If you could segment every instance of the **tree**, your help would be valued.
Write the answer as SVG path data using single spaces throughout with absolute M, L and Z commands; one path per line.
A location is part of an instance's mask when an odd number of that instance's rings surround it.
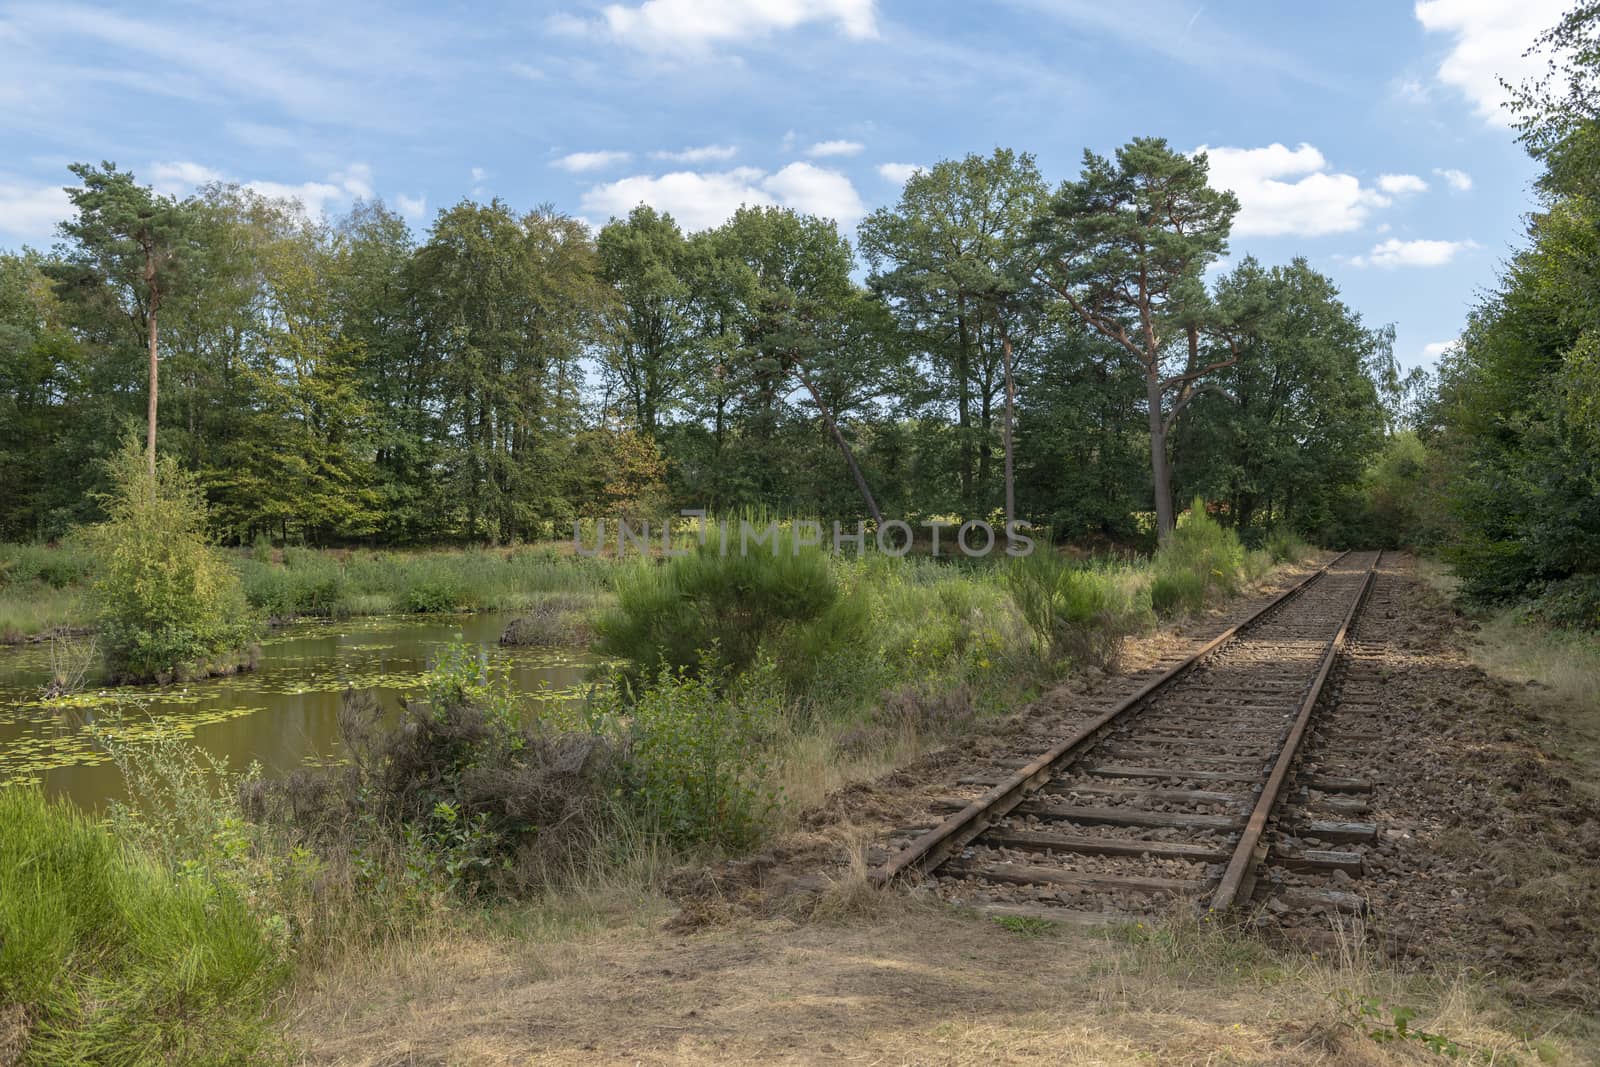
M 1014 518 L 1015 354 L 1038 331 L 1040 305 L 1034 275 L 1036 250 L 1030 229 L 1049 192 L 1031 156 L 997 148 L 992 155 L 943 161 L 907 180 L 897 205 L 872 212 L 859 228 L 862 252 L 870 266 L 869 285 L 886 300 L 927 361 L 945 381 L 945 396 L 954 401 L 959 432 L 959 473 L 963 511 L 987 510 L 989 456 L 993 440 L 992 411 L 997 385 L 1002 393 L 1003 496 L 1006 520 Z M 978 406 L 979 433 L 970 434 L 974 405 Z
M 1264 510 L 1268 526 L 1284 520 L 1304 532 L 1327 537 L 1340 488 L 1359 482 L 1368 460 L 1382 444 L 1387 418 L 1377 381 L 1393 377 L 1391 331 L 1369 330 L 1341 300 L 1332 281 L 1301 260 L 1268 269 L 1249 256 L 1215 283 L 1215 302 L 1224 319 L 1252 322 L 1251 332 L 1240 340 L 1241 360 L 1213 373 L 1220 392 L 1199 395 L 1193 404 L 1194 417 L 1179 427 L 1177 440 L 1186 459 L 1182 490 L 1227 500 L 1229 517 L 1237 527 L 1247 527 Z
M 525 536 L 571 517 L 572 503 L 561 491 L 566 456 L 578 419 L 579 358 L 592 345 L 608 295 L 597 274 L 594 246 L 581 222 L 545 209 L 518 215 L 498 199 L 486 205 L 465 201 L 439 214 L 427 242 L 417 253 L 413 278 L 424 341 L 440 371 L 439 400 L 447 439 L 444 455 L 446 490 L 441 505 L 455 510 L 469 538 L 486 537 L 492 543 Z
M 841 453 L 872 520 L 882 523 L 881 511 L 839 423 L 838 415 L 818 389 L 816 373 L 826 364 L 839 360 L 847 349 L 829 344 L 842 327 L 842 319 L 856 290 L 848 275 L 854 263 L 850 248 L 831 220 L 800 215 L 788 209 L 743 207 L 716 233 L 720 254 L 742 267 L 743 339 L 739 371 L 745 382 L 747 400 L 756 409 L 758 432 L 770 438 L 782 404 L 794 378 L 806 392 Z
M 617 304 L 605 349 L 607 375 L 620 391 L 636 428 L 654 438 L 662 415 L 676 398 L 681 386 L 685 354 L 693 332 L 690 248 L 672 217 L 640 204 L 623 220 L 613 220 L 600 231 L 597 242 L 600 275 L 616 292 Z
M 1207 264 L 1226 252 L 1226 239 L 1239 203 L 1233 194 L 1208 187 L 1205 154 L 1189 157 L 1170 149 L 1162 138 L 1138 138 L 1117 150 L 1115 163 L 1086 149 L 1081 180 L 1063 183 L 1040 222 L 1042 276 L 1084 325 L 1111 339 L 1143 373 L 1158 534 L 1164 542 L 1175 527 L 1167 437 L 1179 415 L 1209 383 L 1207 377 L 1237 361 L 1237 338 L 1214 314 L 1201 277 Z M 1223 342 L 1226 352 L 1202 352 L 1201 339 L 1206 333 Z
M 155 478 L 158 399 L 158 315 L 164 301 L 180 286 L 190 241 L 192 214 L 189 206 L 137 184 L 133 175 L 106 161 L 98 168 L 78 162 L 69 167 L 83 185 L 66 189 L 78 216 L 61 224 L 61 233 L 75 243 L 59 276 L 68 285 L 109 287 L 130 318 L 144 330 L 148 352 L 147 470 Z

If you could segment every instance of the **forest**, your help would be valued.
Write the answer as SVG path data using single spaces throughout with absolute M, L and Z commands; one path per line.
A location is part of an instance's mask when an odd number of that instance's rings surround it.
M 467 200 L 439 212 L 421 238 L 379 201 L 329 221 L 232 185 L 210 185 L 182 202 L 158 195 L 112 164 L 74 166 L 73 217 L 53 250 L 0 256 L 0 539 L 52 540 L 96 516 L 106 458 L 158 395 L 157 446 L 198 477 L 224 541 L 328 545 L 505 544 L 568 536 L 574 519 L 707 508 L 841 519 L 1015 516 L 1052 529 L 1057 540 L 1148 545 L 1172 520 L 1172 500 L 1205 495 L 1241 530 L 1283 525 L 1331 543 L 1370 533 L 1355 488 L 1403 409 L 1389 331 L 1367 325 L 1308 263 L 1221 265 L 1236 201 L 1207 184 L 1205 162 L 1144 138 L 1105 158 L 1086 153 L 1083 174 L 1054 188 L 1027 154 L 1006 150 L 939 163 L 908 181 L 898 203 L 866 218 L 854 247 L 832 221 L 776 208 L 745 208 L 720 227 L 692 234 L 645 205 L 595 232 L 548 207 L 529 212 Z M 1160 276 L 1138 285 L 1130 249 L 1161 241 Z M 159 351 L 159 388 L 151 393 L 151 351 Z

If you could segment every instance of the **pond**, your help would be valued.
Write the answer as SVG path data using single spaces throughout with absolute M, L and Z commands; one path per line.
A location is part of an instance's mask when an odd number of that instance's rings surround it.
M 269 777 L 342 760 L 337 725 L 341 694 L 349 687 L 371 689 L 397 718 L 402 696 L 419 688 L 423 673 L 445 645 L 458 640 L 480 645 L 492 664 L 505 667 L 515 688 L 551 700 L 580 699 L 589 689 L 588 669 L 596 660 L 581 650 L 502 648 L 497 639 L 510 615 L 488 614 L 441 617 L 393 616 L 295 624 L 274 631 L 263 641 L 257 671 L 170 687 L 89 688 L 64 700 L 45 702 L 39 698 L 52 673 L 52 652 L 47 644 L 0 650 L 0 779 L 40 781 L 51 795 L 68 797 L 92 809 L 124 795 L 120 774 L 86 728 L 95 724 L 134 736 L 184 735 L 241 771 L 257 760 Z

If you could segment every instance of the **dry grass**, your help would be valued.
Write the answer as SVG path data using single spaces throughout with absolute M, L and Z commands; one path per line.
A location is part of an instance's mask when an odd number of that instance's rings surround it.
M 744 921 L 687 934 L 666 932 L 636 919 L 553 939 L 483 930 L 437 939 L 324 976 L 299 991 L 294 1016 L 311 1063 L 367 1064 L 712 1063 L 943 1063 L 1383 1065 L 1447 1061 L 1409 1042 L 1381 1044 L 1366 1035 L 1343 1005 L 1369 995 L 1386 1007 L 1415 1007 L 1417 1026 L 1446 1035 L 1488 1062 L 1587 1063 L 1570 1039 L 1515 1033 L 1517 1019 L 1463 977 L 1412 979 L 1353 951 L 1327 958 L 1275 953 L 1253 940 L 1183 922 L 1104 932 L 1058 927 L 1016 934 L 983 920 L 892 893 L 864 903 L 858 886 L 844 886 L 826 922 Z

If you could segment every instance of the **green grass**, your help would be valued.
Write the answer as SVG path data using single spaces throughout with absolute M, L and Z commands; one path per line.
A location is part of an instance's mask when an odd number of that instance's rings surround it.
M 229 887 L 202 877 L 177 874 L 120 845 L 103 828 L 69 805 L 49 802 L 35 788 L 0 789 L 0 1006 L 21 1005 L 30 1030 L 22 1064 L 102 1063 L 243 1064 L 277 1058 L 280 1051 L 267 1009 L 287 973 L 278 950 L 244 903 Z
M 87 624 L 87 613 L 82 590 L 74 587 L 55 588 L 36 580 L 0 588 L 0 644 L 20 643 L 24 639 L 62 627 Z
M 370 614 L 526 610 L 552 592 L 595 593 L 609 588 L 613 562 L 564 555 L 548 547 L 507 550 L 436 551 L 411 553 L 317 551 L 291 548 L 283 551 L 281 562 L 263 561 L 254 553 L 235 556 L 251 606 L 272 617 L 365 615 Z

